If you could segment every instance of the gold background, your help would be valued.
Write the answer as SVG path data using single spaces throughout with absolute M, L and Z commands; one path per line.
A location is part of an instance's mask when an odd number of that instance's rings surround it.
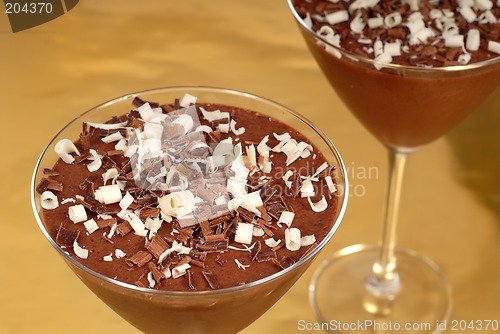
M 335 251 L 351 244 L 376 242 L 379 235 L 387 168 L 385 151 L 351 115 L 327 83 L 303 42 L 285 1 L 186 0 L 180 1 L 85 0 L 60 18 L 30 30 L 12 34 L 5 13 L 0 13 L 0 81 L 2 122 L 0 173 L 2 188 L 0 203 L 0 333 L 138 333 L 97 299 L 69 270 L 40 232 L 30 206 L 30 179 L 37 158 L 51 137 L 77 115 L 102 102 L 126 93 L 162 86 L 193 85 L 219 86 L 247 91 L 278 101 L 303 114 L 321 127 L 330 136 L 341 152 L 350 173 L 353 192 L 344 221 L 334 238 L 308 271 L 282 300 L 243 333 L 296 333 L 298 319 L 314 322 L 315 318 L 308 304 L 307 287 L 313 272 L 320 262 Z M 458 128 L 410 158 L 403 193 L 399 239 L 400 246 L 415 249 L 437 262 L 446 273 L 454 288 L 455 304 L 453 320 L 500 319 L 500 88 L 481 107 Z M 372 174 L 361 173 L 363 168 L 371 168 Z

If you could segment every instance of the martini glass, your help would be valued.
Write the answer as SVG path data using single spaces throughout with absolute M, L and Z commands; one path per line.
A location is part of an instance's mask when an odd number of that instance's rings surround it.
M 345 329 L 338 322 L 351 324 L 366 319 L 374 330 L 390 330 L 390 323 L 404 324 L 429 323 L 428 328 L 421 328 L 419 332 L 439 332 L 442 326 L 438 325 L 450 317 L 452 306 L 451 285 L 436 264 L 415 251 L 396 249 L 397 218 L 404 168 L 408 155 L 443 135 L 461 121 L 479 105 L 500 84 L 500 56 L 490 60 L 463 66 L 427 68 L 384 63 L 369 59 L 338 48 L 306 25 L 295 9 L 293 0 L 287 1 L 308 47 L 334 89 L 357 119 L 388 149 L 389 161 L 389 179 L 382 232 L 379 244 L 375 246 L 357 245 L 341 250 L 323 264 L 315 274 L 310 287 L 310 298 L 317 316 L 324 324 L 334 320 L 335 326 L 329 326 L 332 331 Z M 345 332 L 357 332 L 351 326 Z M 373 326 L 377 320 L 380 327 Z
M 333 177 L 339 189 L 348 189 L 345 169 L 340 156 L 333 144 L 316 126 L 299 114 L 279 104 L 261 97 L 242 92 L 226 89 L 203 87 L 172 87 L 140 92 L 120 97 L 100 105 L 81 115 L 64 127 L 50 142 L 43 152 L 36 165 L 32 181 L 32 205 L 38 224 L 46 238 L 81 281 L 103 301 L 128 322 L 145 333 L 236 333 L 253 322 L 272 306 L 290 288 L 309 266 L 318 253 L 331 238 L 337 229 L 344 214 L 348 197 L 347 192 L 337 192 L 334 202 L 336 206 L 332 228 L 318 246 L 292 266 L 265 278 L 240 286 L 216 290 L 192 292 L 180 292 L 148 289 L 124 283 L 102 275 L 84 266 L 59 247 L 45 225 L 39 197 L 35 189 L 43 175 L 43 167 L 52 167 L 58 158 L 54 150 L 55 145 L 61 138 L 78 138 L 82 122 L 105 122 L 113 116 L 120 115 L 129 110 L 136 95 L 147 101 L 168 102 L 180 97 L 186 93 L 196 96 L 200 102 L 214 103 L 238 107 L 274 117 L 293 128 L 298 129 L 321 151 L 330 165 L 335 167 L 337 171 Z

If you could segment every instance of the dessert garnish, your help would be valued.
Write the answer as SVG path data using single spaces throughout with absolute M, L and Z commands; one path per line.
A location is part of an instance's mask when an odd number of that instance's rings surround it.
M 303 19 L 305 24 L 327 40 L 332 45 L 352 52 L 358 55 L 386 63 L 393 63 L 416 66 L 429 67 L 464 65 L 495 58 L 500 54 L 500 5 L 498 1 L 484 0 L 397 0 L 393 1 L 377 0 L 308 0 L 295 2 L 296 11 Z M 342 53 L 323 43 L 326 50 L 340 58 Z
M 247 125 L 234 118 L 239 112 L 223 106 L 197 103 L 196 97 L 187 94 L 173 104 L 164 105 L 135 98 L 133 109 L 125 115 L 114 117 L 107 123 L 84 123 L 78 142 L 62 138 L 54 147 L 61 160 L 51 169 L 46 169 L 45 176 L 37 187 L 46 221 L 54 211 L 54 217 L 65 217 L 57 227 L 55 241 L 70 254 L 74 254 L 84 265 L 96 262 L 91 269 L 98 271 L 108 266 L 126 265 L 126 276 L 138 270 L 130 284 L 157 289 L 168 288 L 168 281 L 185 278 L 185 288 L 192 290 L 202 289 L 205 283 L 209 289 L 219 289 L 218 267 L 232 266 L 244 272 L 259 270 L 258 264 L 268 263 L 278 271 L 295 263 L 317 244 L 318 236 L 314 233 L 315 215 L 333 207 L 335 187 L 332 177 L 333 170 L 317 150 L 301 136 L 291 131 L 249 139 Z M 72 185 L 64 173 L 73 168 L 83 175 Z M 308 211 L 308 221 L 297 221 L 296 208 Z M 118 271 L 111 277 L 120 280 L 124 273 Z M 319 239 L 323 239 L 329 226 L 324 226 Z M 204 283 L 196 279 L 196 274 L 204 277 Z M 300 161 L 308 162 L 297 167 Z

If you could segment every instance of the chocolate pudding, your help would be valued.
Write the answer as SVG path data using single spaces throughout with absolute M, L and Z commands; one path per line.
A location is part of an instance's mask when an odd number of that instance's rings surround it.
M 326 76 L 339 95 L 353 113 L 378 140 L 391 147 L 413 149 L 431 142 L 448 131 L 462 120 L 500 84 L 500 9 L 497 2 L 486 1 L 363 1 L 294 0 L 293 4 L 301 24 L 301 30 L 309 47 Z
M 112 118 L 106 123 L 83 123 L 80 138 L 62 138 L 54 147 L 60 158 L 54 166 L 47 166 L 36 190 L 41 195 L 43 224 L 53 240 L 71 257 L 93 271 L 115 280 L 145 288 L 174 291 L 198 291 L 222 289 L 247 284 L 274 274 L 296 263 L 319 244 L 332 229 L 338 208 L 334 171 L 325 158 L 301 133 L 274 118 L 241 108 L 205 102 L 198 103 L 196 97 L 187 94 L 169 105 L 135 98 L 130 111 Z

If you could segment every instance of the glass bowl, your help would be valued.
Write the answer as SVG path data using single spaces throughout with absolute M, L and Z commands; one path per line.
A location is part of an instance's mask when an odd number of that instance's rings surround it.
M 500 84 L 500 56 L 484 61 L 461 66 L 431 67 L 410 66 L 381 62 L 358 55 L 336 46 L 306 25 L 294 7 L 294 0 L 288 0 L 288 4 L 306 44 L 326 77 L 339 96 L 354 115 L 378 140 L 388 147 L 410 152 L 435 140 L 453 128 L 469 115 Z
M 348 195 L 348 184 L 345 167 L 336 148 L 323 132 L 301 115 L 273 101 L 243 92 L 226 89 L 205 87 L 170 87 L 144 91 L 126 95 L 102 104 L 84 113 L 65 126 L 49 143 L 40 156 L 34 171 L 31 190 L 32 206 L 38 225 L 47 239 L 81 281 L 112 309 L 132 325 L 145 333 L 162 333 L 166 331 L 178 333 L 233 333 L 241 330 L 253 322 L 274 304 L 296 281 L 309 266 L 318 253 L 332 237 L 337 229 L 345 212 Z M 166 103 L 182 97 L 186 92 L 197 97 L 199 102 L 207 102 L 235 106 L 271 116 L 298 130 L 309 139 L 324 156 L 331 166 L 336 166 L 335 181 L 338 187 L 335 215 L 333 227 L 317 247 L 292 266 L 265 278 L 240 286 L 218 290 L 181 292 L 157 290 L 124 283 L 104 276 L 91 270 L 72 258 L 62 249 L 56 243 L 45 228 L 41 211 L 40 198 L 34 189 L 43 176 L 43 167 L 53 167 L 58 158 L 54 150 L 55 143 L 64 138 L 78 138 L 82 122 L 104 122 L 116 115 L 121 115 L 131 109 L 133 99 L 138 96 L 144 100 Z

